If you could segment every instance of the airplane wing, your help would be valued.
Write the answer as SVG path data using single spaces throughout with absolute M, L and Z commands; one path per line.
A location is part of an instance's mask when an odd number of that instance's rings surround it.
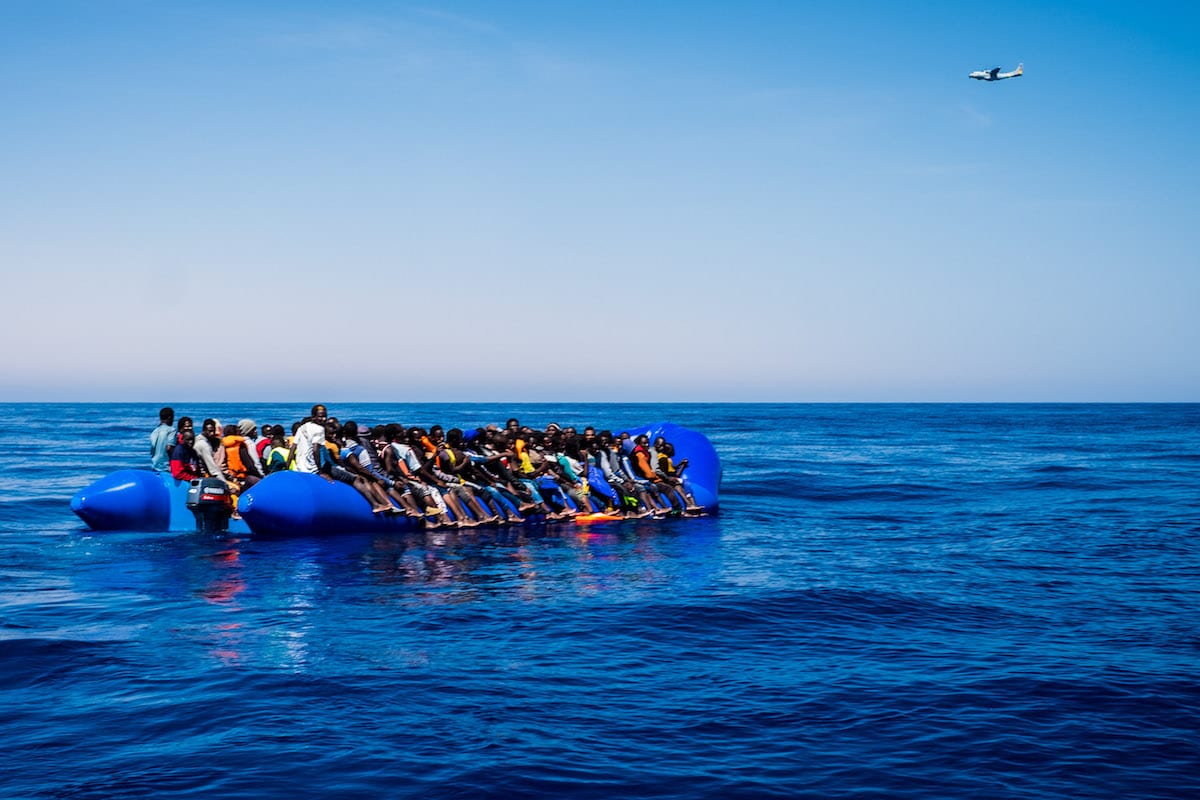
M 991 81 L 996 79 L 1000 69 L 1000 67 L 994 67 L 988 71 Z

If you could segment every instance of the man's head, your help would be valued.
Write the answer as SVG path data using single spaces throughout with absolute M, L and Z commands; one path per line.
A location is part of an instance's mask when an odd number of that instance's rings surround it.
M 324 424 L 324 420 L 328 417 L 328 414 L 326 406 L 319 404 L 312 406 L 311 412 L 311 416 L 313 420 L 321 424 Z
M 358 424 L 353 420 L 349 420 L 341 426 L 341 433 L 345 440 L 349 441 L 357 439 L 359 432 Z
M 255 421 L 248 419 L 241 419 L 237 424 L 237 430 L 240 435 L 250 438 L 257 438 L 257 427 Z
M 159 413 L 160 423 L 168 425 L 174 425 L 174 410 L 170 407 L 162 407 Z
M 191 417 L 185 416 L 179 419 L 177 429 L 181 433 L 185 431 L 194 431 L 193 421 Z
M 202 427 L 202 435 L 211 438 L 215 437 L 217 434 L 217 420 L 210 418 L 203 420 Z
M 193 430 L 190 428 L 180 434 L 180 439 L 181 443 L 188 447 L 193 447 L 195 440 L 195 435 Z

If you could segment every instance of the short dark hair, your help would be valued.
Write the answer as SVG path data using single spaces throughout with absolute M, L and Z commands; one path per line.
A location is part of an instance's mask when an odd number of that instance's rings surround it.
M 188 416 L 182 416 L 178 421 L 177 430 L 182 431 L 185 427 L 194 425 L 192 418 Z
M 175 413 L 173 408 L 169 407 L 164 407 L 160 409 L 159 416 L 161 422 L 169 425 L 173 423 Z

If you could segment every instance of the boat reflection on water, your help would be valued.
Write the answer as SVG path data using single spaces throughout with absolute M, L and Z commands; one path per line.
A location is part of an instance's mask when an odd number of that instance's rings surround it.
M 108 596 L 115 592 L 187 609 L 187 626 L 150 622 L 154 658 L 194 657 L 198 668 L 204 664 L 305 673 L 349 655 L 409 669 L 438 661 L 426 639 L 452 643 L 466 620 L 485 619 L 492 633 L 510 624 L 514 614 L 545 614 L 598 597 L 612 603 L 638 602 L 668 586 L 679 595 L 711 584 L 720 565 L 717 546 L 721 528 L 720 517 L 691 519 L 631 521 L 590 526 L 568 524 L 266 540 L 246 536 L 190 534 L 164 540 L 138 535 L 105 534 L 90 539 L 104 565 L 74 578 L 78 592 Z M 336 616 L 322 612 L 333 602 L 340 610 Z
M 617 596 L 640 592 L 652 584 L 671 583 L 683 577 L 690 581 L 703 581 L 719 529 L 718 517 L 670 521 L 632 520 L 596 526 L 564 525 L 461 531 L 440 531 L 374 538 L 363 558 L 366 574 L 375 588 L 374 601 L 398 605 L 464 603 L 490 600 L 552 601 L 558 598 L 605 593 Z

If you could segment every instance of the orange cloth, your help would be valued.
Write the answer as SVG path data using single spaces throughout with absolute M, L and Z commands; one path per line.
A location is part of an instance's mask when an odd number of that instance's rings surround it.
M 649 452 L 643 447 L 639 446 L 633 450 L 632 454 L 634 458 L 634 467 L 640 474 L 642 478 L 650 480 L 656 480 L 657 476 L 650 462 Z
M 248 472 L 241 456 L 241 447 L 246 441 L 245 437 L 238 435 L 229 435 L 222 438 L 221 442 L 226 454 L 226 470 L 232 476 L 238 478 L 244 478 Z

